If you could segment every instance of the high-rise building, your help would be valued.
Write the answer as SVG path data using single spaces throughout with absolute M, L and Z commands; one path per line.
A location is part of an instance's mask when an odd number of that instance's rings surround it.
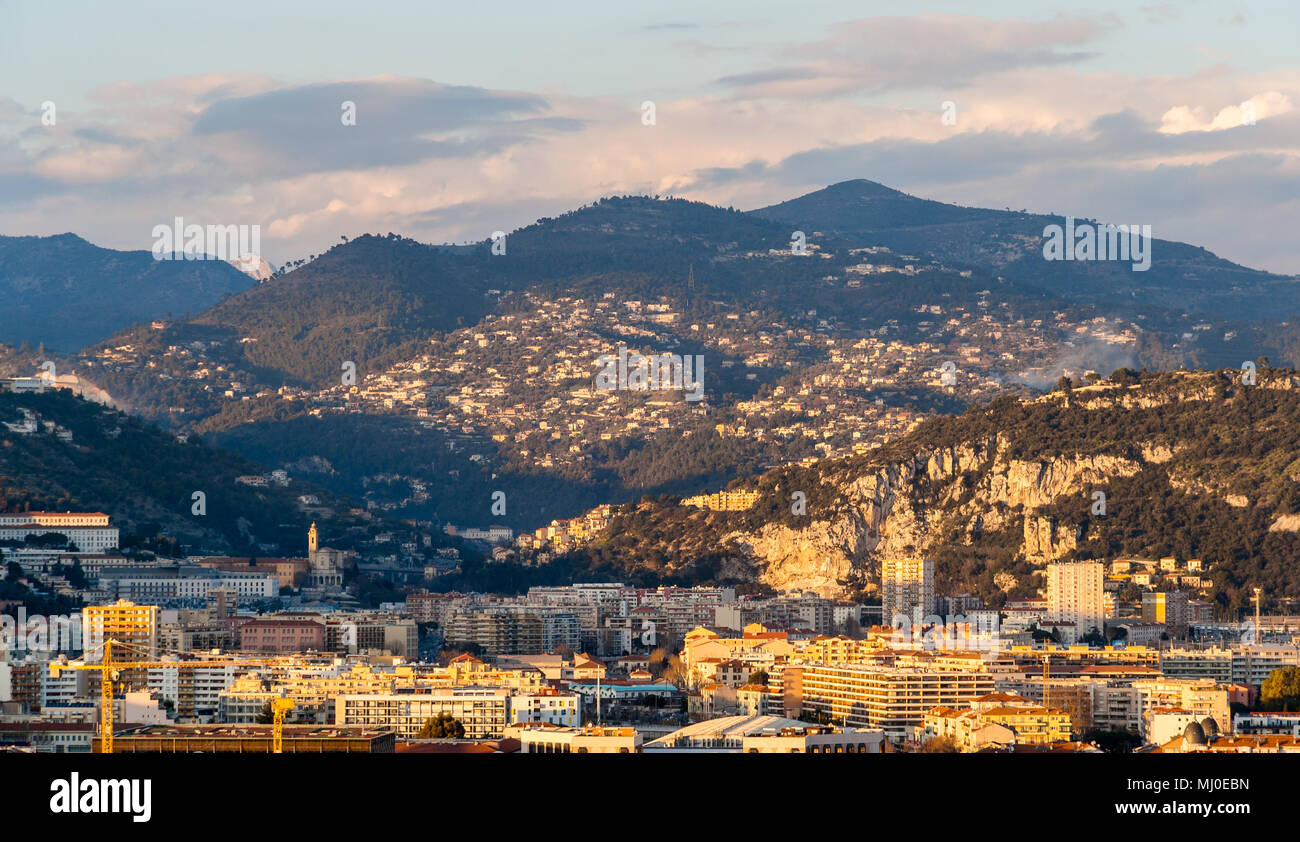
M 1142 594 L 1142 618 L 1144 622 L 1164 624 L 1171 637 L 1180 637 L 1186 634 L 1190 618 L 1190 608 L 1187 593 L 1179 591 L 1170 592 L 1150 592 Z
M 158 607 L 154 605 L 138 605 L 125 599 L 112 604 L 99 606 L 88 606 L 82 609 L 83 649 L 87 663 L 97 663 L 103 660 L 103 645 L 106 640 L 112 640 L 112 657 L 115 662 L 156 661 L 158 657 Z M 143 689 L 146 685 L 146 676 L 143 670 L 123 670 L 122 681 L 130 689 Z
M 896 616 L 902 614 L 910 619 L 918 605 L 922 615 L 933 614 L 935 606 L 934 577 L 934 562 L 929 559 L 888 559 L 883 562 L 881 579 L 882 595 L 882 623 L 892 624 Z
M 1047 585 L 1048 621 L 1060 624 L 1073 624 L 1072 631 L 1068 625 L 1062 630 L 1071 639 L 1062 642 L 1072 643 L 1082 639 L 1094 629 L 1100 631 L 1104 628 L 1105 612 L 1105 596 L 1103 586 L 1103 565 L 1100 561 L 1057 562 L 1047 566 Z

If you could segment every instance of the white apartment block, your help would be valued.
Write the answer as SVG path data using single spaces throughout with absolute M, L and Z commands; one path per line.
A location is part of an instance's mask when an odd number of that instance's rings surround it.
M 0 540 L 24 540 L 30 536 L 57 533 L 66 535 L 76 546 L 81 553 L 100 553 L 117 548 L 119 541 L 119 529 L 109 525 L 109 516 L 103 513 L 62 513 L 37 511 L 33 512 L 0 514 Z
M 236 592 L 241 601 L 273 598 L 279 595 L 279 579 L 274 574 L 215 570 L 193 566 L 148 568 L 104 568 L 99 575 L 100 584 L 113 598 L 130 600 L 136 602 L 152 602 L 175 599 L 205 600 L 211 591 L 227 588 Z
M 1295 646 L 1276 644 L 1258 644 L 1223 648 L 1215 648 L 1200 650 L 1176 649 L 1161 653 L 1160 668 L 1166 677 L 1192 679 L 1201 678 L 1212 679 L 1216 682 L 1261 685 L 1271 672 L 1284 666 L 1300 666 L 1300 651 Z
M 576 727 L 581 725 L 581 711 L 580 696 L 574 693 L 551 692 L 516 693 L 510 697 L 510 723 L 545 723 L 551 725 L 565 727 Z
M 1082 561 L 1050 564 L 1047 569 L 1047 621 L 1056 623 L 1073 624 L 1073 631 L 1065 634 L 1074 638 L 1064 642 L 1073 643 L 1085 636 L 1094 628 L 1099 631 L 1104 628 L 1105 615 L 1105 597 L 1103 587 L 1104 572 L 1102 563 L 1098 561 Z M 1063 627 L 1062 631 L 1070 629 L 1068 625 Z
M 174 712 L 184 717 L 198 716 L 204 719 L 211 719 L 218 711 L 220 694 L 230 687 L 241 670 L 234 664 L 217 667 L 164 668 L 149 669 L 147 673 L 147 688 L 164 700 L 171 701 Z
M 511 693 L 506 689 L 468 688 L 454 688 L 427 693 L 365 694 L 338 696 L 335 700 L 334 724 L 341 726 L 357 726 L 374 729 L 392 729 L 400 739 L 410 739 L 416 736 L 426 721 L 445 713 L 462 723 L 467 738 L 480 739 L 501 737 L 509 722 L 511 707 Z

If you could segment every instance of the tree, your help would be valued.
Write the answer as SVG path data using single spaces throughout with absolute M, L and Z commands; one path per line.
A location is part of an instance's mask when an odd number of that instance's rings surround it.
M 925 741 L 918 749 L 918 753 L 960 753 L 960 750 L 951 738 L 945 737 L 938 737 Z
M 673 684 L 679 687 L 689 686 L 689 675 L 684 661 L 677 655 L 672 655 L 669 659 L 666 667 L 663 673 L 663 678 Z
M 1034 642 L 1047 642 L 1060 643 L 1059 639 L 1055 631 L 1049 631 L 1041 629 L 1035 625 L 1030 627 L 1029 631 Z
M 271 703 L 267 701 L 262 708 L 261 712 L 257 716 L 255 721 L 259 724 L 273 724 L 274 720 L 274 716 Z
M 427 719 L 416 736 L 420 739 L 453 738 L 463 738 L 465 734 L 465 729 L 462 723 L 444 711 L 436 717 Z
M 1300 710 L 1300 667 L 1288 666 L 1272 671 L 1261 687 L 1259 705 L 1262 710 L 1287 712 Z
M 1109 378 L 1110 381 L 1119 385 L 1133 385 L 1140 382 L 1140 373 L 1130 368 L 1122 368 L 1114 370 Z
M 753 684 L 766 685 L 768 682 L 769 676 L 767 672 L 763 670 L 756 670 L 751 672 L 748 679 L 748 683 Z
M 1142 738 L 1136 734 L 1126 731 L 1112 731 L 1101 729 L 1090 729 L 1084 735 L 1081 741 L 1093 743 L 1105 753 L 1129 753 L 1142 744 Z

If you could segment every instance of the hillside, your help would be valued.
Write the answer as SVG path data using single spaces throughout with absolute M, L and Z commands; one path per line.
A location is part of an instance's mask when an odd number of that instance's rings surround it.
M 706 309 L 766 307 L 797 325 L 806 323 L 808 312 L 830 311 L 846 324 L 912 315 L 917 304 L 943 292 L 957 301 L 973 302 L 981 289 L 998 288 L 999 299 L 1044 312 L 1053 304 L 1040 290 L 981 276 L 966 278 L 933 265 L 931 273 L 902 284 L 898 278 L 871 279 L 868 285 L 851 289 L 824 281 L 826 275 L 859 261 L 833 242 L 813 242 L 822 260 L 790 258 L 790 231 L 781 224 L 697 202 L 624 197 L 606 199 L 555 218 L 545 218 L 507 235 L 505 254 L 493 254 L 487 241 L 473 248 L 452 249 L 427 245 L 392 234 L 361 236 L 335 246 L 309 263 L 227 299 L 191 320 L 155 337 L 154 344 L 217 339 L 230 349 L 224 362 L 266 386 L 336 383 L 343 359 L 365 367 L 400 357 L 420 342 L 512 308 L 522 291 L 556 294 L 577 289 L 625 299 L 671 296 L 677 304 Z M 140 339 L 137 332 L 115 336 L 105 348 Z M 882 265 L 901 265 L 905 261 L 884 254 L 875 260 Z
M 1150 269 L 1136 274 L 1125 261 L 1044 261 L 1042 232 L 1047 225 L 1064 225 L 1064 216 L 957 206 L 915 197 L 864 179 L 840 182 L 802 197 L 752 211 L 752 215 L 835 238 L 856 246 L 887 246 L 895 251 L 929 254 L 951 263 L 981 267 L 1062 297 L 1135 314 L 1166 310 L 1241 321 L 1276 318 L 1300 312 L 1300 284 L 1295 279 L 1251 269 L 1222 259 L 1203 248 L 1162 239 L 1155 229 Z M 1099 222 L 1119 224 L 1150 224 L 1151 220 L 1118 219 Z
M 0 237 L 0 335 L 0 340 L 15 345 L 24 342 L 67 354 L 105 338 L 136 323 L 200 313 L 226 297 L 248 289 L 255 281 L 234 267 L 222 261 L 158 261 L 147 251 L 118 251 L 97 247 L 71 233 L 47 237 Z
M 709 513 L 662 500 L 625 513 L 604 541 L 579 554 L 592 570 L 614 569 L 637 546 L 636 567 L 694 581 L 756 581 L 777 589 L 808 588 L 832 595 L 873 591 L 883 558 L 924 555 L 936 558 L 940 594 L 975 593 L 996 605 L 1009 596 L 1033 595 L 1042 582 L 1036 575 L 1048 561 L 1082 558 L 1199 558 L 1207 563 L 1215 585 L 1209 592 L 1226 618 L 1245 608 L 1251 587 L 1260 586 L 1270 600 L 1300 599 L 1300 382 L 1293 370 L 1262 369 L 1258 386 L 1241 386 L 1233 372 L 1126 373 L 1070 393 L 1058 392 L 1024 403 L 1006 397 L 963 414 L 934 419 L 876 453 L 801 467 L 783 467 L 734 485 L 760 490 L 760 504 L 744 513 Z M 793 515 L 789 496 L 799 490 L 807 496 L 807 515 Z M 1105 516 L 1093 514 L 1094 492 L 1106 494 Z
M 338 494 L 415 519 L 479 525 L 495 518 L 481 505 L 485 493 L 505 489 L 513 501 L 502 521 L 517 529 L 532 528 L 603 503 L 709 489 L 770 466 L 808 458 L 841 456 L 892 441 L 923 418 L 1050 386 L 1063 372 L 1228 367 L 1265 355 L 1276 362 L 1300 362 L 1300 320 L 1286 322 L 1289 297 L 1261 292 L 1292 281 L 1224 263 L 1197 249 L 1185 253 L 1197 269 L 1163 274 L 1161 256 L 1183 253 L 1160 241 L 1151 272 L 1088 264 L 1046 263 L 1024 229 L 1049 218 L 944 205 L 857 180 L 751 214 L 678 199 L 611 197 L 509 233 L 501 255 L 487 242 L 462 247 L 430 246 L 392 234 L 359 236 L 220 303 L 193 319 L 126 329 L 76 355 L 57 358 L 60 373 L 99 388 L 114 405 L 177 432 L 200 433 L 272 468 L 333 466 L 310 477 Z M 595 393 L 591 387 L 600 355 L 620 349 L 699 356 L 707 373 L 702 401 L 689 403 L 678 393 Z M 1228 289 L 1273 320 L 1245 323 L 1205 312 Z M 797 227 L 807 235 L 807 253 L 792 254 L 790 235 Z M 42 361 L 30 352 L 14 364 L 28 374 Z M 1209 284 L 1182 277 L 1223 271 Z M 954 365 L 954 382 L 946 384 L 940 371 Z
M 357 517 L 347 502 L 314 485 L 292 478 L 287 486 L 253 487 L 235 482 L 238 476 L 266 474 L 267 469 L 226 450 L 213 447 L 194 435 L 183 441 L 139 419 L 56 390 L 42 394 L 0 393 L 0 420 L 18 426 L 30 418 L 38 429 L 28 433 L 0 427 L 0 512 L 35 509 L 103 511 L 122 529 L 123 545 L 198 553 L 235 553 L 304 555 L 308 525 L 315 519 L 335 546 L 352 544 L 380 526 L 370 526 L 368 517 Z M 299 495 L 316 495 L 321 502 L 308 508 L 298 503 Z M 196 515 L 194 492 L 204 493 L 205 512 Z

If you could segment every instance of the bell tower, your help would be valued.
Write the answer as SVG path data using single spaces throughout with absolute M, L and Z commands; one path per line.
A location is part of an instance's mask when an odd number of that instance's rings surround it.
M 318 548 L 318 532 L 316 524 L 313 522 L 309 530 L 308 537 L 308 546 L 309 554 L 314 554 Z

